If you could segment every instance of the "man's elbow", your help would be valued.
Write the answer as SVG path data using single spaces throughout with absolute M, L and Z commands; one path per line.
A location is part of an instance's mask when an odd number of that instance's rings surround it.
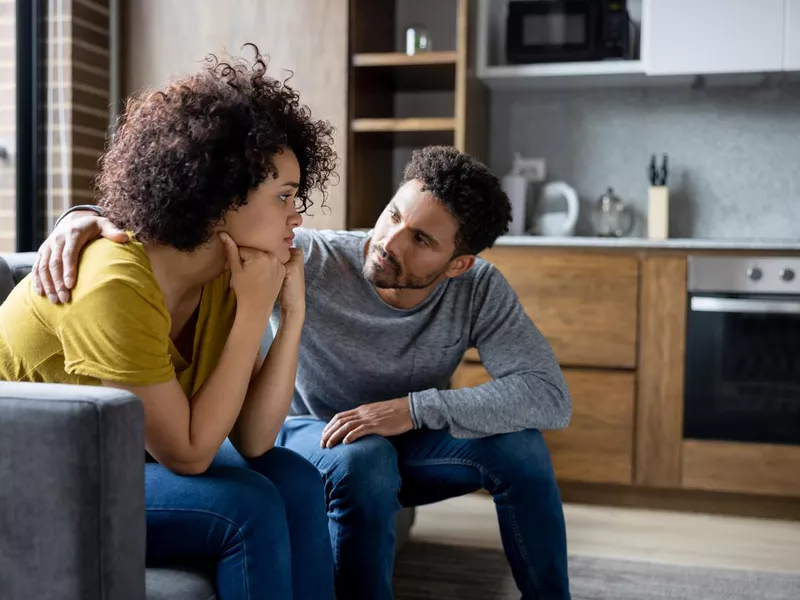
M 554 394 L 553 402 L 555 410 L 554 424 L 553 429 L 564 429 L 568 427 L 571 421 L 572 411 L 572 401 L 570 393 L 566 385 L 558 386 Z

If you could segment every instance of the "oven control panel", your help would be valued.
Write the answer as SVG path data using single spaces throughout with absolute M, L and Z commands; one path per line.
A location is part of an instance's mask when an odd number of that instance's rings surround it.
M 772 256 L 765 257 L 699 256 L 690 256 L 688 260 L 688 292 L 777 294 L 800 295 L 800 258 Z

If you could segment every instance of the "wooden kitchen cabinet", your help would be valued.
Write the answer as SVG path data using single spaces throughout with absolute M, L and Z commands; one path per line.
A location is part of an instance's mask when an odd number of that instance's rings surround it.
M 573 401 L 573 412 L 570 425 L 565 430 L 545 431 L 544 435 L 551 453 L 556 476 L 559 480 L 568 481 L 619 484 L 631 484 L 633 468 L 633 438 L 635 391 L 635 378 L 633 373 L 625 371 L 602 371 L 578 369 L 565 369 L 564 374 Z M 465 362 L 458 368 L 451 382 L 453 388 L 472 387 L 491 380 L 491 376 L 480 363 Z
M 505 276 L 517 294 L 526 312 L 549 341 L 560 363 L 565 366 L 590 367 L 635 368 L 636 364 L 638 305 L 638 259 L 634 256 L 562 251 L 538 251 L 522 247 L 496 247 L 482 253 L 482 257 L 493 263 Z
M 784 41 L 786 0 L 645 0 L 642 17 L 642 57 L 647 75 L 695 75 L 729 73 L 776 72 L 784 69 Z M 797 0 L 789 0 L 793 5 Z
M 786 0 L 785 34 L 784 49 L 784 70 L 789 71 L 800 71 L 800 0 Z
M 682 447 L 682 484 L 684 488 L 717 491 L 800 497 L 800 447 L 765 444 L 755 444 L 723 442 L 700 440 L 685 440 Z
M 681 478 L 681 450 L 683 424 L 684 373 L 687 293 L 686 288 L 686 256 L 649 256 L 642 259 L 641 274 L 641 301 L 636 440 L 636 462 L 635 483 L 657 487 L 679 487 Z

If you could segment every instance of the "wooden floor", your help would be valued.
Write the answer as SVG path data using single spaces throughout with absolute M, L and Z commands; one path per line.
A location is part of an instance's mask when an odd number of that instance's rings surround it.
M 800 522 L 760 519 L 648 510 L 567 504 L 564 508 L 566 516 L 569 554 L 598 556 L 674 564 L 800 573 Z M 492 498 L 483 494 L 475 494 L 419 508 L 412 536 L 415 540 L 494 548 L 501 548 L 500 540 Z

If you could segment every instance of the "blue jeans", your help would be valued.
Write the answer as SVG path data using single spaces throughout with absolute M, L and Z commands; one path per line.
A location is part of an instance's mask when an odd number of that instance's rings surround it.
M 208 565 L 215 569 L 219 600 L 333 600 L 333 563 L 322 481 L 316 468 L 297 454 L 283 448 L 274 448 L 258 458 L 246 460 L 226 441 L 208 471 L 199 476 L 180 476 L 156 463 L 146 463 L 145 471 L 147 538 L 146 556 L 147 566 L 188 565 Z
M 482 488 L 491 493 L 494 499 L 503 546 L 515 580 L 524 600 L 565 600 L 569 598 L 565 525 L 560 494 L 553 472 L 549 451 L 540 432 L 532 430 L 477 439 L 456 439 L 444 431 L 421 430 L 390 438 L 370 435 L 351 444 L 322 449 L 319 445 L 324 422 L 313 418 L 294 418 L 286 421 L 276 443 L 300 454 L 317 466 L 323 476 L 334 555 L 337 597 L 352 600 L 390 600 L 392 596 L 392 577 L 395 539 L 394 518 L 402 506 L 417 506 L 469 493 Z

